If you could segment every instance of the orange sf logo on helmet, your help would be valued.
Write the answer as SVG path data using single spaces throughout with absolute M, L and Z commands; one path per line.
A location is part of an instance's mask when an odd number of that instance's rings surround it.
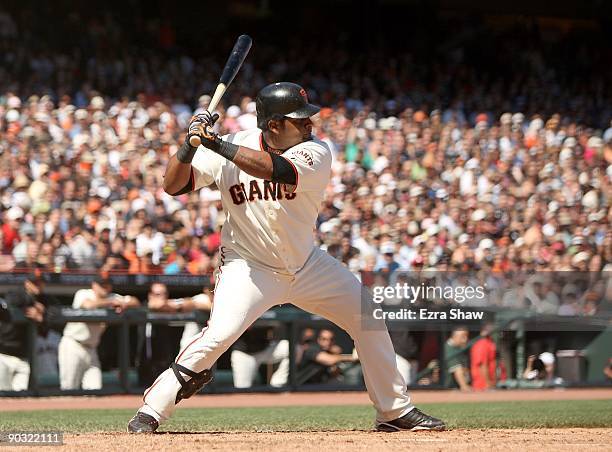
M 307 103 L 308 101 L 307 94 L 305 90 L 303 89 L 304 88 L 300 89 L 300 95 L 304 98 Z

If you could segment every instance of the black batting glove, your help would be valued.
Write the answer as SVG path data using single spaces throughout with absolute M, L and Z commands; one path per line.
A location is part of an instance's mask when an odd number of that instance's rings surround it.
M 198 136 L 203 146 L 214 151 L 217 151 L 222 142 L 221 137 L 212 130 L 212 127 L 207 127 L 202 124 L 196 125 L 194 123 L 194 127 L 190 129 L 187 139 L 187 143 L 192 136 Z
M 193 116 L 190 121 L 188 129 L 188 133 L 185 141 L 177 153 L 177 158 L 180 162 L 188 164 L 191 163 L 198 147 L 191 146 L 190 141 L 191 137 L 195 136 L 199 137 L 202 145 L 206 147 L 214 146 L 217 141 L 221 141 L 220 137 L 212 131 L 213 126 L 219 118 L 219 113 L 212 114 L 207 111 Z
M 193 128 L 194 133 L 201 124 L 204 128 L 208 128 L 213 129 L 214 125 L 219 118 L 219 114 L 216 113 L 212 114 L 208 111 L 203 111 L 205 112 L 193 116 L 190 121 L 189 126 L 189 132 L 191 133 Z
M 239 146 L 235 144 L 225 141 L 209 127 L 204 127 L 202 124 L 190 130 L 193 135 L 198 136 L 203 146 L 208 149 L 218 154 L 231 161 L 233 160 L 238 150 Z

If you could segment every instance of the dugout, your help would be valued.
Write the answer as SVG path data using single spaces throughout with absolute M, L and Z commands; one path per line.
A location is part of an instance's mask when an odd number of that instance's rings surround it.
M 22 392 L 3 392 L 1 396 L 26 396 L 90 394 L 142 393 L 144 386 L 139 384 L 136 356 L 137 345 L 141 339 L 143 324 L 152 323 L 179 328 L 187 322 L 206 323 L 208 313 L 196 312 L 177 314 L 154 313 L 142 308 L 127 311 L 121 315 L 109 310 L 80 311 L 64 306 L 52 309 L 50 322 L 59 332 L 67 321 L 106 322 L 109 326 L 99 349 L 104 371 L 103 389 L 99 391 L 60 391 L 56 381 L 39 377 L 33 346 L 37 329 L 19 312 L 11 312 L 13 321 L 28 329 L 30 337 L 31 375 L 30 390 Z M 609 357 L 609 347 L 612 331 L 608 320 L 599 318 L 571 318 L 555 316 L 537 317 L 504 310 L 490 310 L 487 317 L 494 320 L 499 342 L 505 337 L 511 344 L 509 348 L 515 367 L 511 372 L 519 376 L 523 370 L 528 344 L 534 341 L 543 341 L 555 350 L 581 350 L 584 355 L 586 374 L 584 380 L 565 384 L 569 386 L 595 386 L 605 384 L 602 370 Z M 352 340 L 328 321 L 289 305 L 283 305 L 268 311 L 254 324 L 253 328 L 275 328 L 290 341 L 290 359 L 291 367 L 289 383 L 286 387 L 278 388 L 257 384 L 244 392 L 264 391 L 365 390 L 362 380 L 346 384 L 329 384 L 317 385 L 301 384 L 298 377 L 295 352 L 303 328 L 332 328 L 336 333 L 337 341 L 343 351 L 351 353 Z M 69 303 L 74 290 L 87 286 L 94 275 L 79 275 L 78 284 L 74 284 L 74 275 L 70 276 L 73 284 L 57 284 L 68 275 L 43 275 L 50 280 L 49 289 Z M 147 278 L 160 280 L 164 276 L 138 276 L 138 282 L 119 274 L 114 290 L 120 293 L 133 293 L 142 297 L 151 281 Z M 231 369 L 228 365 L 228 359 L 225 355 L 219 360 L 216 381 L 205 388 L 204 392 L 238 392 L 231 384 Z M 423 331 L 422 336 L 439 347 L 448 338 L 449 329 L 414 324 L 410 327 L 415 331 Z M 170 284 L 171 294 L 192 295 L 202 288 L 202 279 L 197 277 L 183 277 L 180 287 Z M 1 297 L 11 286 L 17 287 L 24 275 L 3 275 L 5 283 L 0 286 Z M 477 337 L 478 323 L 471 326 L 473 338 Z M 444 381 L 440 382 L 425 387 L 442 388 Z M 421 368 L 421 377 L 432 370 Z M 264 368 L 261 382 L 265 381 L 265 372 L 270 370 Z

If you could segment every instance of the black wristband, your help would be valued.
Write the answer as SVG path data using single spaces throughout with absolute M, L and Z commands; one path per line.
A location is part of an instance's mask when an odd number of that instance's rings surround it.
M 179 149 L 176 155 L 179 162 L 186 164 L 190 164 L 192 161 L 196 153 L 197 147 L 192 147 L 187 139 L 182 145 Z
M 239 146 L 235 144 L 222 140 L 220 138 L 210 143 L 206 143 L 206 147 L 230 161 L 233 161 L 238 150 Z

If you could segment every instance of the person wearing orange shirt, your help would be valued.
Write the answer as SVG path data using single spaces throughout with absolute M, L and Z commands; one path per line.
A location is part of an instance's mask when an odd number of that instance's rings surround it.
M 489 323 L 485 323 L 482 327 L 480 333 L 480 338 L 475 342 L 470 351 L 470 359 L 472 387 L 475 391 L 479 391 L 495 388 L 496 382 L 496 347 L 495 343 L 490 336 L 493 329 L 493 325 Z

